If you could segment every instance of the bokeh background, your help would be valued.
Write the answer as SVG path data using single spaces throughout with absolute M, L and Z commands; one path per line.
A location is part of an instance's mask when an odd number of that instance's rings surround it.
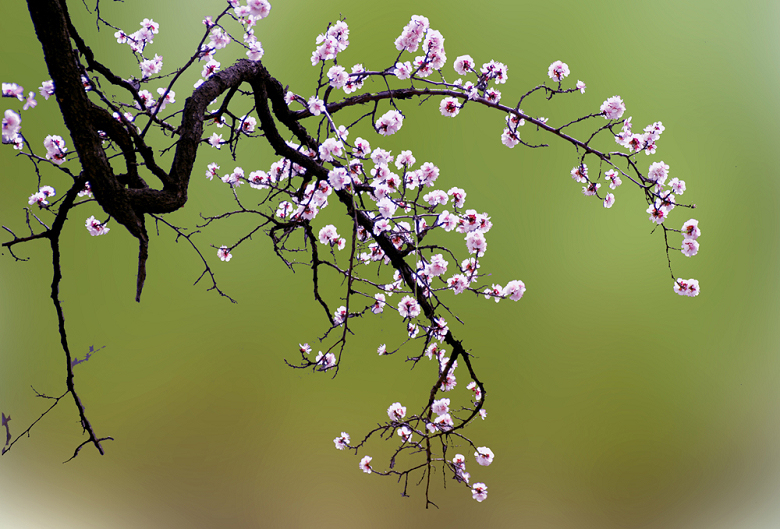
M 578 160 L 574 150 L 550 138 L 548 149 L 506 149 L 499 141 L 504 116 L 468 106 L 455 120 L 440 117 L 436 103 L 403 105 L 409 119 L 395 137 L 370 141 L 441 166 L 440 186 L 466 188 L 468 206 L 491 214 L 494 224 L 483 266 L 499 284 L 520 277 L 529 289 L 519 304 L 453 296 L 451 306 L 467 324 L 454 327 L 472 353 L 488 389 L 488 419 L 468 429 L 472 439 L 497 453 L 492 467 L 478 467 L 469 455 L 472 480 L 487 483 L 490 497 L 479 505 L 466 488 L 434 479 L 433 498 L 441 508 L 424 510 L 423 488 L 412 486 L 406 499 L 394 479 L 360 473 L 356 455 L 336 451 L 331 440 L 345 430 L 355 438 L 385 418 L 390 403 L 421 406 L 432 372 L 428 363 L 411 372 L 402 355 L 376 357 L 376 346 L 399 340 L 397 314 L 359 321 L 337 378 L 288 369 L 282 359 L 295 359 L 298 342 L 316 343 L 326 324 L 311 294 L 310 275 L 304 267 L 291 274 L 272 253 L 270 242 L 261 236 L 235 250 L 231 263 L 220 263 L 210 245 L 232 244 L 248 227 L 241 219 L 210 228 L 197 239 L 236 305 L 193 283 L 202 270 L 196 255 L 163 226 L 153 239 L 143 303 L 134 303 L 136 243 L 117 225 L 106 237 L 91 238 L 82 220 L 102 213 L 95 203 L 76 209 L 63 237 L 64 280 L 61 289 L 71 347 L 81 359 L 90 346 L 105 348 L 75 369 L 78 389 L 97 433 L 114 437 L 103 457 L 87 446 L 75 460 L 62 465 L 82 439 L 73 404 L 64 401 L 0 459 L 0 526 L 11 528 L 409 527 L 658 528 L 774 528 L 780 526 L 780 345 L 778 265 L 778 60 L 780 3 L 767 0 L 629 3 L 616 1 L 474 2 L 277 1 L 257 29 L 269 70 L 298 94 L 311 95 L 318 70 L 309 65 L 317 34 L 342 14 L 350 26 L 350 44 L 340 63 L 385 68 L 395 57 L 393 42 L 412 14 L 424 14 L 446 38 L 449 77 L 453 58 L 470 53 L 479 64 L 494 59 L 509 65 L 509 82 L 499 87 L 508 102 L 545 79 L 548 65 L 559 58 L 571 67 L 568 83 L 587 82 L 585 95 L 529 99 L 523 110 L 559 123 L 596 110 L 605 98 L 620 94 L 637 129 L 660 119 L 666 127 L 655 156 L 640 155 L 640 168 L 662 159 L 688 187 L 682 201 L 699 205 L 695 211 L 676 209 L 667 222 L 676 229 L 691 216 L 701 221 L 701 251 L 696 257 L 671 256 L 676 275 L 699 278 L 703 294 L 693 300 L 674 295 L 660 232 L 654 235 L 639 192 L 624 184 L 611 211 L 583 195 L 568 173 Z M 41 241 L 16 248 L 29 262 L 15 262 L 4 249 L 0 264 L 0 411 L 11 416 L 11 434 L 19 434 L 49 406 L 29 387 L 53 396 L 64 391 L 64 363 L 48 293 L 51 277 L 49 248 Z M 166 72 L 190 53 L 203 32 L 202 17 L 219 13 L 222 3 L 198 2 L 101 2 L 102 16 L 130 32 L 147 16 L 160 23 L 160 33 L 148 50 L 164 56 Z M 3 80 L 35 89 L 49 77 L 23 3 L 2 0 Z M 169 217 L 185 227 L 231 206 L 225 185 L 199 175 L 214 160 L 227 172 L 234 166 L 228 155 L 205 147 L 198 157 L 187 209 Z M 0 151 L 1 223 L 23 234 L 26 199 L 38 186 L 30 163 L 7 148 Z M 99 58 L 125 77 L 139 74 L 127 47 L 118 45 L 108 30 L 96 31 L 95 16 L 73 1 L 73 19 Z M 24 135 L 38 147 L 46 134 L 67 134 L 53 102 L 39 98 L 39 107 L 22 113 Z M 242 144 L 236 165 L 266 171 L 275 158 L 264 145 Z M 66 180 L 46 167 L 43 182 L 64 191 Z M 367 451 L 378 464 L 391 445 L 376 441 Z M 464 373 L 454 398 L 466 397 Z M 182 107 L 186 89 L 178 88 L 176 109 Z M 528 141 L 545 140 L 526 127 Z M 343 222 L 334 211 L 320 220 Z M 21 106 L 4 98 L 5 109 Z

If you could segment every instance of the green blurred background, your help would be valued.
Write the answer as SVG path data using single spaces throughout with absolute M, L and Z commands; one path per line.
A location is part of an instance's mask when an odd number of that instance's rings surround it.
M 312 296 L 309 271 L 290 272 L 272 255 L 270 242 L 262 236 L 238 248 L 229 264 L 220 263 L 210 245 L 232 244 L 248 225 L 241 219 L 211 229 L 197 239 L 218 274 L 219 286 L 240 301 L 235 306 L 194 281 L 202 270 L 196 255 L 163 227 L 153 242 L 143 303 L 134 303 L 136 243 L 117 225 L 107 237 L 91 238 L 82 220 L 102 213 L 94 203 L 76 210 L 64 234 L 62 294 L 72 350 L 82 358 L 90 345 L 106 347 L 75 369 L 79 392 L 97 434 L 114 436 L 102 458 L 89 446 L 74 461 L 62 464 L 83 439 L 71 400 L 62 403 L 0 460 L 0 526 L 9 528 L 334 527 L 460 526 L 556 528 L 774 528 L 780 526 L 780 491 L 778 233 L 778 20 L 780 4 L 772 1 L 544 2 L 341 2 L 274 2 L 270 17 L 257 24 L 269 70 L 292 89 L 308 98 L 318 71 L 308 62 L 318 33 L 342 14 L 349 23 L 351 44 L 339 62 L 384 68 L 395 56 L 393 42 L 412 14 L 424 14 L 446 38 L 449 78 L 454 57 L 468 53 L 480 64 L 494 58 L 509 65 L 509 83 L 498 87 L 509 102 L 545 79 L 548 65 L 559 58 L 589 87 L 584 95 L 528 100 L 523 110 L 558 123 L 596 110 L 607 97 L 620 94 L 637 129 L 660 119 L 666 127 L 656 156 L 639 155 L 642 169 L 661 159 L 689 186 L 682 201 L 699 205 L 695 213 L 677 208 L 668 222 L 675 228 L 695 216 L 703 232 L 699 256 L 672 255 L 676 275 L 700 279 L 702 294 L 693 300 L 674 295 L 660 233 L 653 234 L 640 193 L 624 184 L 611 211 L 583 195 L 568 173 L 578 160 L 574 150 L 551 139 L 549 149 L 506 149 L 499 141 L 504 116 L 468 106 L 455 120 L 440 117 L 436 103 L 403 105 L 408 118 L 400 133 L 386 140 L 363 131 L 373 146 L 413 150 L 418 162 L 432 161 L 441 167 L 440 188 L 465 187 L 468 207 L 489 212 L 494 223 L 483 267 L 498 284 L 520 277 L 529 289 L 518 304 L 458 296 L 450 304 L 467 324 L 454 329 L 471 351 L 488 389 L 488 418 L 467 431 L 476 444 L 492 447 L 497 461 L 487 468 L 469 465 L 473 480 L 487 483 L 490 497 L 479 505 L 466 489 L 436 478 L 432 496 L 441 508 L 425 510 L 422 487 L 410 487 L 411 498 L 400 498 L 401 487 L 391 478 L 365 475 L 356 468 L 360 457 L 334 450 L 332 439 L 345 430 L 355 438 L 384 418 L 386 407 L 397 400 L 414 409 L 422 403 L 431 374 L 429 363 L 410 373 L 401 355 L 377 358 L 376 346 L 399 340 L 397 314 L 359 321 L 337 378 L 291 370 L 282 361 L 295 358 L 299 341 L 315 344 L 326 323 Z M 5 250 L 0 261 L 0 411 L 11 415 L 11 434 L 22 432 L 48 405 L 29 388 L 57 396 L 64 390 L 64 365 L 48 290 L 51 279 L 49 247 L 39 241 L 16 248 L 30 262 L 15 262 Z M 203 29 L 200 20 L 221 10 L 221 2 L 104 2 L 100 12 L 115 25 L 132 32 L 148 16 L 162 27 L 149 52 L 164 55 L 166 71 L 190 54 Z M 2 0 L 3 80 L 34 90 L 49 77 L 23 3 Z M 186 227 L 231 205 L 225 185 L 202 178 L 208 163 L 267 170 L 275 158 L 266 147 L 243 143 L 238 162 L 205 147 L 197 159 L 188 208 L 169 217 Z M 23 234 L 23 208 L 38 184 L 30 164 L 2 149 L 1 223 Z M 95 32 L 95 16 L 73 1 L 74 20 L 99 57 L 126 77 L 139 74 L 127 48 L 116 44 L 110 31 Z M 39 150 L 45 134 L 67 134 L 52 99 L 22 114 L 24 134 Z M 64 191 L 66 180 L 46 167 L 43 182 Z M 389 446 L 376 442 L 366 450 L 378 464 Z M 452 397 L 466 398 L 464 372 Z M 545 141 L 526 126 L 525 139 Z M 227 48 L 217 60 L 241 55 Z M 175 111 L 187 96 L 179 87 Z M 3 109 L 21 106 L 6 98 Z

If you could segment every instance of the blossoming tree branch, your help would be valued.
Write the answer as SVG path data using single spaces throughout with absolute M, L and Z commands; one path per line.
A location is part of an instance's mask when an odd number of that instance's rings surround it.
M 466 425 L 487 417 L 485 386 L 474 357 L 456 335 L 453 297 L 468 291 L 493 301 L 522 299 L 527 287 L 519 278 L 504 278 L 504 284 L 487 283 L 481 266 L 493 220 L 507 220 L 503 211 L 490 216 L 477 204 L 466 204 L 468 191 L 449 185 L 434 161 L 417 160 L 414 144 L 396 154 L 383 148 L 383 138 L 410 127 L 403 110 L 407 103 L 436 104 L 443 119 L 456 119 L 461 112 L 498 112 L 505 122 L 494 137 L 508 148 L 547 146 L 524 141 L 523 127 L 572 145 L 572 178 L 604 208 L 611 208 L 624 182 L 645 197 L 649 222 L 662 232 L 674 293 L 691 297 L 699 294 L 698 281 L 675 277 L 670 257 L 677 252 L 689 257 L 698 253 L 700 231 L 696 219 L 669 221 L 673 209 L 696 207 L 677 203 L 687 186 L 654 156 L 664 127 L 659 121 L 635 133 L 622 98 L 613 95 L 581 117 L 553 120 L 523 112 L 523 102 L 585 93 L 585 82 L 571 83 L 569 66 L 558 60 L 536 75 L 541 81 L 515 102 L 505 102 L 498 88 L 508 82 L 508 66 L 494 60 L 478 61 L 466 54 L 447 64 L 443 37 L 424 16 L 412 16 L 383 59 L 368 57 L 347 69 L 338 56 L 350 45 L 347 21 L 333 21 L 316 40 L 311 59 L 313 84 L 308 92 L 291 92 L 262 63 L 264 51 L 257 35 L 272 6 L 265 0 L 229 0 L 224 10 L 206 17 L 191 44 L 193 54 L 184 64 L 168 65 L 153 41 L 165 30 L 148 18 L 137 28 L 118 28 L 96 9 L 98 27 L 108 28 L 139 64 L 136 72 L 115 72 L 79 35 L 64 0 L 28 0 L 29 9 L 51 78 L 41 80 L 40 98 L 57 100 L 67 130 L 55 130 L 43 139 L 24 136 L 22 121 L 35 118 L 36 94 L 12 82 L 3 83 L 3 96 L 20 101 L 4 112 L 2 139 L 8 150 L 31 160 L 34 175 L 25 215 L 3 226 L 9 237 L 2 245 L 14 259 L 20 260 L 19 245 L 46 240 L 52 251 L 53 276 L 51 292 L 66 362 L 65 392 L 53 404 L 70 395 L 88 439 L 73 451 L 92 444 L 102 455 L 108 436 L 101 437 L 89 421 L 74 384 L 73 359 L 59 296 L 62 227 L 68 219 L 85 219 L 85 235 L 104 236 L 119 225 L 138 241 L 136 300 L 141 301 L 149 255 L 147 221 L 170 230 L 190 245 L 209 288 L 232 301 L 217 285 L 218 271 L 232 259 L 242 259 L 242 246 L 258 231 L 270 237 L 276 255 L 291 268 L 304 264 L 310 269 L 314 302 L 321 306 L 325 324 L 317 353 L 309 344 L 300 344 L 290 367 L 337 374 L 355 319 L 385 314 L 405 330 L 404 342 L 376 344 L 380 356 L 404 352 L 406 359 L 431 373 L 418 403 L 390 403 L 385 421 L 357 438 L 343 432 L 333 440 L 337 449 L 363 454 L 358 467 L 366 473 L 396 477 L 407 494 L 409 481 L 425 483 L 426 506 L 431 505 L 430 482 L 435 470 L 467 489 L 479 503 L 488 497 L 482 469 L 472 480 L 470 462 L 488 467 L 495 454 L 466 435 Z M 233 198 L 233 209 L 205 217 L 196 230 L 171 223 L 165 215 L 186 206 L 191 176 L 205 174 Z M 279 158 L 265 167 L 222 168 L 215 162 L 196 167 L 196 155 L 229 148 L 236 162 L 248 141 L 269 143 Z M 203 250 L 208 227 L 234 215 L 253 219 L 252 228 L 227 240 L 209 241 L 215 251 Z M 395 444 L 389 461 L 376 463 L 369 452 L 378 438 Z M 320 292 L 326 273 L 341 277 L 341 296 L 331 300 Z M 243 47 L 247 57 L 231 65 L 220 63 L 221 49 Z M 344 216 L 340 226 L 319 221 L 325 207 L 337 208 Z M 592 134 L 580 139 L 569 134 L 570 126 L 583 122 L 592 124 Z M 193 87 L 181 79 L 192 70 L 202 77 Z M 364 109 L 357 120 L 341 118 L 349 108 Z M 4 453 L 41 418 L 11 442 L 10 427 Z M 175 153 L 169 167 L 160 160 L 168 149 Z M 249 112 L 236 110 L 242 101 L 252 106 Z M 396 467 L 399 455 L 412 464 Z

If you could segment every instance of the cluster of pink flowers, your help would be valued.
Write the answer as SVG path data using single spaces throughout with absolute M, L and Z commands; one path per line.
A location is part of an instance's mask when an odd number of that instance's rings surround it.
M 677 279 L 674 284 L 674 290 L 677 294 L 685 296 L 694 297 L 699 294 L 699 284 L 697 280 L 693 279 L 684 280 L 680 279 Z
M 400 53 L 389 68 L 367 71 L 358 63 L 349 70 L 335 61 L 349 45 L 349 27 L 343 20 L 332 23 L 317 39 L 311 62 L 320 68 L 319 85 L 309 99 L 287 91 L 284 99 L 288 106 L 297 103 L 307 110 L 297 116 L 321 123 L 315 149 L 287 142 L 289 147 L 328 170 L 327 180 L 308 174 L 305 168 L 284 157 L 274 162 L 268 171 L 255 170 L 247 174 L 240 165 L 220 178 L 237 200 L 243 183 L 256 190 L 265 190 L 270 212 L 266 219 L 287 236 L 292 230 L 305 225 L 308 243 L 317 239 L 328 251 L 314 243 L 320 264 L 328 264 L 350 281 L 345 302 L 329 315 L 334 328 L 340 327 L 346 337 L 349 324 L 361 315 L 398 311 L 409 339 L 421 339 L 422 354 L 435 363 L 439 377 L 433 391 L 452 392 L 457 389 L 456 368 L 465 361 L 456 348 L 448 358 L 441 344 L 452 341 L 447 321 L 434 313 L 443 311 L 439 296 L 448 289 L 456 295 L 469 290 L 497 303 L 502 299 L 521 300 L 527 288 L 523 282 L 476 284 L 487 275 L 478 273 L 488 246 L 486 235 L 493 226 L 489 215 L 465 208 L 466 190 L 437 188 L 441 170 L 432 162 L 419 164 L 409 149 L 394 154 L 360 137 L 349 143 L 350 126 L 337 124 L 332 113 L 341 106 L 327 99 L 334 89 L 350 94 L 361 88 L 367 76 L 381 76 L 384 81 L 411 79 L 432 85 L 443 95 L 438 108 L 443 116 L 455 118 L 466 104 L 488 106 L 506 111 L 501 141 L 510 148 L 522 143 L 518 130 L 528 120 L 544 130 L 547 119 L 527 117 L 518 107 L 503 107 L 497 85 L 507 83 L 507 65 L 491 60 L 480 67 L 470 55 L 460 55 L 453 63 L 454 72 L 471 80 L 432 82 L 424 79 L 447 64 L 443 35 L 422 16 L 413 16 L 394 43 Z M 419 437 L 448 439 L 477 413 L 485 420 L 483 386 L 467 363 L 471 379 L 462 391 L 469 397 L 467 407 L 451 406 L 451 398 L 432 399 L 421 415 L 407 416 L 407 408 L 396 401 L 387 410 L 386 437 L 398 435 L 403 449 L 419 447 Z M 675 196 L 685 192 L 685 182 L 675 178 L 667 184 L 669 165 L 655 161 L 639 183 L 654 199 L 648 210 L 651 220 L 660 225 L 675 206 Z M 351 252 L 336 253 L 347 245 L 334 224 L 325 224 L 316 233 L 313 221 L 326 206 L 334 190 L 342 202 L 350 201 L 361 221 L 354 229 L 353 250 L 348 268 L 336 264 Z M 242 25 L 244 47 L 250 60 L 261 60 L 264 52 L 252 26 L 270 13 L 271 5 L 265 0 L 227 0 L 235 14 L 228 16 Z M 206 16 L 206 42 L 195 54 L 204 63 L 196 89 L 221 70 L 215 54 L 232 43 L 243 44 L 217 22 Z M 146 18 L 134 34 L 116 31 L 117 42 L 128 44 L 136 54 L 144 83 L 163 70 L 162 56 L 146 59 L 142 53 L 160 29 L 158 23 Z M 657 121 L 634 135 L 629 116 L 614 139 L 633 156 L 639 151 L 654 155 L 664 125 Z M 257 118 L 224 112 L 233 121 L 226 139 L 215 132 L 204 141 L 218 149 L 256 132 Z M 392 100 L 392 108 L 381 115 L 378 103 L 369 116 L 378 135 L 391 136 L 402 128 L 405 117 Z M 142 114 L 161 110 L 177 101 L 170 87 L 157 88 L 157 101 L 150 90 L 139 90 L 136 107 Z M 304 366 L 320 372 L 337 368 L 341 353 L 334 346 L 312 359 L 309 344 L 299 344 Z M 461 234 L 468 256 L 460 262 L 452 249 L 420 241 L 434 230 Z M 567 64 L 556 60 L 546 72 L 558 87 L 540 86 L 548 95 L 586 90 L 586 84 L 578 80 L 574 89 L 562 89 L 560 83 L 571 74 Z M 615 95 L 604 101 L 598 114 L 610 121 L 602 129 L 614 134 L 627 108 L 621 98 Z M 598 196 L 601 183 L 590 179 L 584 157 L 595 154 L 590 149 L 570 172 L 587 196 Z M 21 116 L 7 109 L 3 121 L 3 143 L 21 143 Z M 683 225 L 681 252 L 689 257 L 698 253 L 698 222 L 693 218 Z M 46 136 L 46 158 L 56 165 L 65 162 L 68 149 L 60 136 Z M 459 483 L 470 484 L 465 455 L 457 454 L 450 462 L 440 459 Z M 373 264 L 379 278 L 387 265 L 393 264 L 392 280 L 358 277 L 356 263 Z M 45 185 L 28 198 L 29 205 L 48 206 L 55 189 Z M 696 296 L 700 290 L 697 280 L 675 280 L 674 289 L 679 295 Z M 477 447 L 474 458 L 480 466 L 489 466 L 495 459 L 491 448 Z M 603 174 L 612 191 L 621 185 L 620 171 L 613 165 Z M 22 86 L 3 82 L 3 96 L 25 100 Z M 111 230 L 92 216 L 85 223 L 91 235 L 102 235 Z M 232 246 L 215 246 L 219 260 L 229 262 L 241 240 Z M 473 498 L 482 503 L 487 497 L 487 485 L 475 482 L 470 488 Z M 338 450 L 353 449 L 346 431 L 332 441 Z M 113 116 L 127 127 L 135 118 L 123 109 Z M 54 93 L 53 82 L 47 80 L 39 90 L 45 99 Z M 213 111 L 211 123 L 221 129 L 227 121 L 218 111 Z M 205 175 L 211 181 L 221 167 L 215 162 L 208 164 Z M 362 457 L 358 468 L 372 474 L 371 456 Z M 382 344 L 376 349 L 379 357 L 394 353 L 399 349 Z M 615 196 L 610 192 L 602 199 L 605 209 L 614 205 Z M 34 93 L 30 92 L 23 109 L 35 108 Z M 305 185 L 293 185 L 288 180 L 305 175 Z M 402 52 L 422 54 L 402 62 Z M 84 76 L 85 90 L 97 86 Z M 354 308 L 361 295 L 367 300 L 363 307 Z M 397 303 L 389 299 L 396 293 L 401 299 Z M 90 192 L 88 185 L 79 195 Z M 472 415 L 459 416 L 465 410 Z
M 142 53 L 146 45 L 152 43 L 155 35 L 159 33 L 159 24 L 150 19 L 144 19 L 140 24 L 142 28 L 133 33 L 127 34 L 121 29 L 115 32 L 114 36 L 119 44 L 128 44 L 134 53 Z
M 335 246 L 340 250 L 344 249 L 346 243 L 346 239 L 340 237 L 335 226 L 333 225 L 327 225 L 320 230 L 318 237 L 320 243 Z
M 345 51 L 349 44 L 349 28 L 345 21 L 338 21 L 329 27 L 325 34 L 321 34 L 317 37 L 316 42 L 318 46 L 312 54 L 311 61 L 312 65 L 316 65 L 321 61 L 330 60 L 335 59 L 339 52 Z
M 145 79 L 150 76 L 158 73 L 162 70 L 163 62 L 163 57 L 155 54 L 154 58 L 141 61 L 140 66 L 142 73 L 143 78 Z
M 404 28 L 402 33 L 395 41 L 395 46 L 398 51 L 407 51 L 412 53 L 417 51 L 419 44 L 422 40 L 425 33 L 429 28 L 429 21 L 426 17 L 414 15 L 409 22 Z
M 623 121 L 622 130 L 614 137 L 617 143 L 633 152 L 637 152 L 644 151 L 646 155 L 655 154 L 657 148 L 656 143 L 660 137 L 665 128 L 661 122 L 655 122 L 647 126 L 641 134 L 634 134 L 632 131 L 632 123 L 630 117 Z M 602 105 L 602 112 L 604 108 Z
M 40 207 L 46 206 L 50 203 L 46 199 L 55 195 L 55 189 L 50 186 L 41 186 L 38 191 L 29 197 L 28 202 L 29 205 L 37 205 Z

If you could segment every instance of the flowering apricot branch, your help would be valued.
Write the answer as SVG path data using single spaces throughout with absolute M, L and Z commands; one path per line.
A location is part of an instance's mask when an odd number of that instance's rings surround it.
M 409 411 L 397 401 L 387 409 L 388 418 L 353 445 L 345 431 L 333 441 L 337 449 L 363 450 L 374 437 L 400 440 L 385 471 L 374 467 L 368 454 L 359 461 L 360 470 L 404 479 L 403 496 L 412 473 L 425 483 L 426 506 L 431 505 L 431 474 L 436 471 L 467 487 L 479 503 L 487 498 L 487 486 L 481 482 L 471 484 L 464 454 L 449 455 L 465 444 L 481 467 L 494 461 L 493 451 L 472 441 L 462 432 L 478 416 L 484 421 L 487 392 L 470 354 L 446 320 L 460 321 L 446 296 L 470 292 L 494 301 L 522 299 L 527 286 L 516 278 L 503 285 L 483 282 L 488 275 L 480 270 L 492 221 L 489 215 L 466 207 L 467 190 L 440 185 L 444 179 L 434 162 L 419 163 L 411 149 L 394 154 L 355 134 L 390 136 L 404 127 L 403 102 L 413 99 L 438 102 L 440 115 L 454 119 L 461 111 L 483 107 L 502 113 L 501 141 L 507 148 L 548 146 L 520 139 L 526 123 L 575 147 L 578 163 L 570 172 L 585 196 L 597 196 L 608 209 L 615 203 L 614 193 L 600 194 L 602 176 L 613 191 L 627 178 L 644 194 L 652 223 L 662 228 L 668 264 L 677 294 L 698 296 L 698 281 L 677 279 L 671 268 L 670 249 L 690 257 L 698 253 L 698 222 L 692 218 L 676 231 L 663 223 L 677 205 L 686 183 L 675 177 L 666 185 L 670 166 L 656 161 L 643 173 L 637 153 L 655 154 L 664 126 L 657 121 L 635 135 L 620 96 L 609 97 L 598 109 L 556 125 L 519 108 L 535 92 L 552 101 L 553 96 L 587 91 L 583 81 L 564 88 L 570 67 L 561 61 L 552 62 L 547 73 L 555 86 L 542 83 L 527 91 L 515 105 L 504 104 L 498 87 L 508 81 L 508 66 L 492 60 L 479 67 L 470 55 L 459 56 L 452 65 L 459 79 L 446 82 L 444 38 L 424 17 L 414 15 L 395 42 L 397 55 L 385 68 L 367 69 L 356 63 L 349 72 L 337 59 L 349 45 L 349 27 L 343 19 L 331 24 L 317 39 L 311 62 L 319 71 L 311 97 L 290 92 L 262 65 L 263 49 L 254 29 L 272 10 L 267 0 L 230 1 L 219 15 L 202 20 L 206 30 L 184 66 L 163 73 L 163 56 L 146 52 L 161 29 L 152 19 L 144 19 L 139 30 L 130 34 L 112 25 L 98 12 L 96 21 L 116 30 L 117 43 L 129 45 L 142 74 L 124 79 L 102 63 L 72 25 L 65 0 L 29 0 L 30 11 L 52 78 L 39 88 L 44 99 L 56 94 L 80 168 L 62 202 L 49 204 L 55 188 L 42 185 L 37 163 L 56 167 L 77 162 L 62 136 L 46 136 L 47 158 L 35 157 L 21 132 L 21 114 L 6 109 L 2 140 L 34 160 L 39 188 L 28 204 L 54 216 L 53 226 L 37 234 L 26 237 L 14 237 L 4 247 L 44 237 L 51 241 L 54 275 L 52 294 L 68 365 L 67 389 L 74 397 L 88 440 L 75 449 L 74 457 L 90 442 L 103 454 L 102 441 L 93 431 L 73 385 L 72 366 L 57 289 L 61 279 L 59 233 L 78 196 L 93 196 L 109 220 L 88 217 L 85 227 L 93 237 L 109 233 L 108 221 L 116 221 L 139 241 L 136 299 L 140 301 L 148 256 L 147 216 L 167 226 L 192 247 L 205 267 L 195 284 L 208 274 L 214 291 L 236 302 L 217 287 L 216 273 L 194 240 L 213 224 L 237 215 L 257 220 L 242 235 L 212 244 L 220 261 L 228 262 L 261 232 L 271 239 L 275 253 L 291 270 L 302 264 L 311 270 L 313 300 L 324 309 L 328 325 L 319 340 L 327 345 L 315 355 L 309 343 L 299 344 L 300 360 L 286 363 L 294 368 L 337 374 L 353 331 L 351 319 L 387 313 L 407 331 L 403 343 L 377 346 L 378 356 L 391 356 L 407 344 L 418 352 L 405 359 L 417 367 L 425 356 L 435 365 L 418 406 Z M 201 217 L 204 222 L 193 231 L 172 224 L 163 216 L 185 206 L 198 149 L 228 147 L 235 161 L 250 140 L 267 142 L 280 158 L 266 170 L 245 171 L 241 165 L 220 177 L 217 162 L 208 163 L 205 175 L 211 181 L 215 176 L 229 188 L 237 208 Z M 203 63 L 201 76 L 181 110 L 161 117 L 166 106 L 176 104 L 176 93 L 195 63 Z M 167 169 L 149 142 L 151 129 L 158 128 L 172 142 L 159 152 L 173 151 L 173 160 Z M 214 57 L 227 46 L 245 47 L 247 57 L 226 68 Z M 606 119 L 583 142 L 564 129 L 601 118 Z M 333 201 L 343 214 L 343 226 L 319 223 L 318 216 Z M 335 274 L 341 280 L 338 300 L 326 298 L 321 287 L 327 275 Z M 459 363 L 467 369 L 467 394 L 455 405 L 456 374 Z M 18 85 L 3 83 L 3 95 L 27 101 L 23 110 L 34 107 Z M 342 109 L 366 108 L 352 123 L 340 123 Z M 611 151 L 595 143 L 609 136 L 629 152 Z M 395 468 L 400 455 L 422 459 L 401 470 Z M 366 82 L 382 82 L 382 91 L 361 92 Z M 125 173 L 118 173 L 110 163 L 115 156 L 124 159 Z M 684 235 L 679 249 L 669 242 L 669 231 Z M 144 86 L 164 80 L 157 97 Z M 156 190 L 144 180 L 147 170 L 162 187 Z M 585 162 L 599 161 L 598 175 L 591 175 Z M 242 99 L 252 104 L 248 113 L 236 110 Z M 231 34 L 230 22 L 244 32 L 241 39 Z M 207 134 L 205 125 L 227 130 Z M 422 53 L 404 62 L 404 53 Z M 109 92 L 117 86 L 125 99 Z M 441 242 L 452 236 L 464 242 Z

